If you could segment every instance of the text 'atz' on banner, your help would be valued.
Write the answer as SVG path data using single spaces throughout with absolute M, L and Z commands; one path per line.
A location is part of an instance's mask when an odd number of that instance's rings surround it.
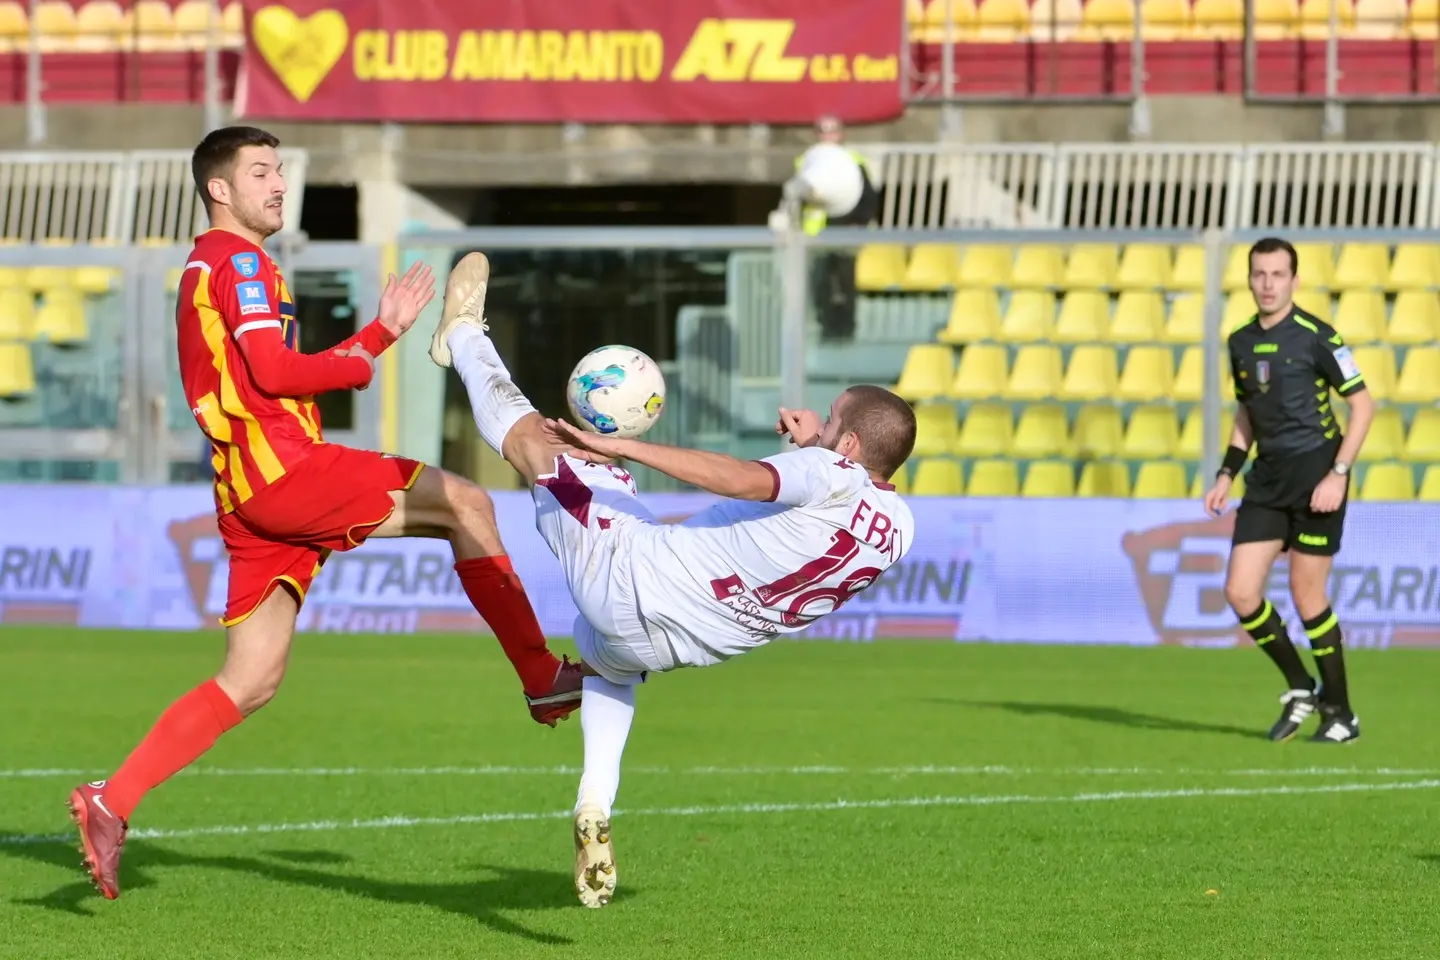
M 247 43 L 236 104 L 239 115 L 257 118 L 382 122 L 637 123 L 653 124 L 740 123 L 808 124 L 828 114 L 850 122 L 882 121 L 902 113 L 899 78 L 900 4 L 870 0 L 598 0 L 566 4 L 523 0 L 293 0 L 286 5 L 247 3 Z

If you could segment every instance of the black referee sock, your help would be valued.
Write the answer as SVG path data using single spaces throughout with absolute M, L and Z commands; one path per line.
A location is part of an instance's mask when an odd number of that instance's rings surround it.
M 1285 677 L 1290 689 L 1314 690 L 1315 682 L 1306 669 L 1289 636 L 1283 621 L 1267 598 L 1259 610 L 1248 616 L 1240 616 L 1241 625 L 1252 638 L 1258 647 L 1270 657 Z
M 1349 713 L 1348 689 L 1343 656 L 1342 637 L 1337 615 L 1328 606 L 1322 613 L 1303 622 L 1321 680 L 1320 696 L 1324 703 Z

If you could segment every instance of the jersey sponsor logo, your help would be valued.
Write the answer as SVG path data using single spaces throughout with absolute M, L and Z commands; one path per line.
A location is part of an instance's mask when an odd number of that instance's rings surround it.
M 268 314 L 272 312 L 264 282 L 260 281 L 247 281 L 236 284 L 236 291 L 241 315 Z
M 1360 371 L 1352 352 L 1348 346 L 1342 346 L 1334 351 L 1333 355 L 1342 374 L 1346 381 L 1353 379 L 1361 375 Z
M 1253 352 L 1257 354 L 1266 353 L 1278 353 L 1279 349 L 1278 344 L 1264 343 L 1254 345 Z
M 231 262 L 236 271 L 243 277 L 248 279 L 258 275 L 260 266 L 259 255 L 252 253 L 239 253 L 232 256 Z

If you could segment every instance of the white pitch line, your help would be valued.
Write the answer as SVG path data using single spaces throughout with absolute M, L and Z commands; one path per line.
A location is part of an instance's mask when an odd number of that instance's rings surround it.
M 865 767 L 802 765 L 798 766 L 705 766 L 683 767 L 651 766 L 626 767 L 626 775 L 705 776 L 1062 776 L 1235 776 L 1239 777 L 1308 776 L 1440 776 L 1440 769 L 1329 767 L 1213 769 L 1197 768 L 1098 767 L 1020 767 L 997 765 L 932 765 Z M 578 766 L 524 766 L 486 765 L 476 766 L 384 767 L 287 767 L 221 768 L 195 767 L 183 770 L 177 776 L 202 777 L 393 777 L 576 776 L 584 771 Z M 84 778 L 103 776 L 102 770 L 75 768 L 0 769 L 0 779 Z
M 1308 786 L 1287 785 L 1255 788 L 1206 788 L 1104 792 L 1054 796 L 1034 795 L 991 795 L 945 796 L 866 800 L 839 800 L 824 802 L 766 803 L 615 810 L 617 816 L 685 817 L 856 811 L 914 808 L 1051 804 L 1078 804 L 1135 800 L 1143 801 L 1200 798 L 1238 798 L 1284 795 L 1306 795 L 1440 789 L 1440 779 L 1378 783 L 1349 783 Z M 312 833 L 351 830 L 381 830 L 407 827 L 476 825 L 507 822 L 565 820 L 574 816 L 571 810 L 537 812 L 515 811 L 444 817 L 412 817 L 400 815 L 372 819 L 334 820 L 253 825 L 221 825 L 172 829 L 159 828 L 131 830 L 130 839 L 180 839 L 210 836 L 255 836 L 286 833 Z M 68 834 L 0 835 L 0 846 L 72 842 L 75 836 Z

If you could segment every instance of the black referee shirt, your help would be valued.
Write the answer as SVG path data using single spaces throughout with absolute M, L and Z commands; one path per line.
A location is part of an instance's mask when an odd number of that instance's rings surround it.
M 1259 459 L 1287 458 L 1339 443 L 1340 429 L 1330 405 L 1331 388 L 1344 397 L 1365 389 L 1363 378 L 1348 346 L 1330 325 L 1294 306 L 1287 317 L 1269 329 L 1263 328 L 1256 317 L 1230 334 L 1228 345 L 1237 401 L 1245 407 L 1252 428 Z

